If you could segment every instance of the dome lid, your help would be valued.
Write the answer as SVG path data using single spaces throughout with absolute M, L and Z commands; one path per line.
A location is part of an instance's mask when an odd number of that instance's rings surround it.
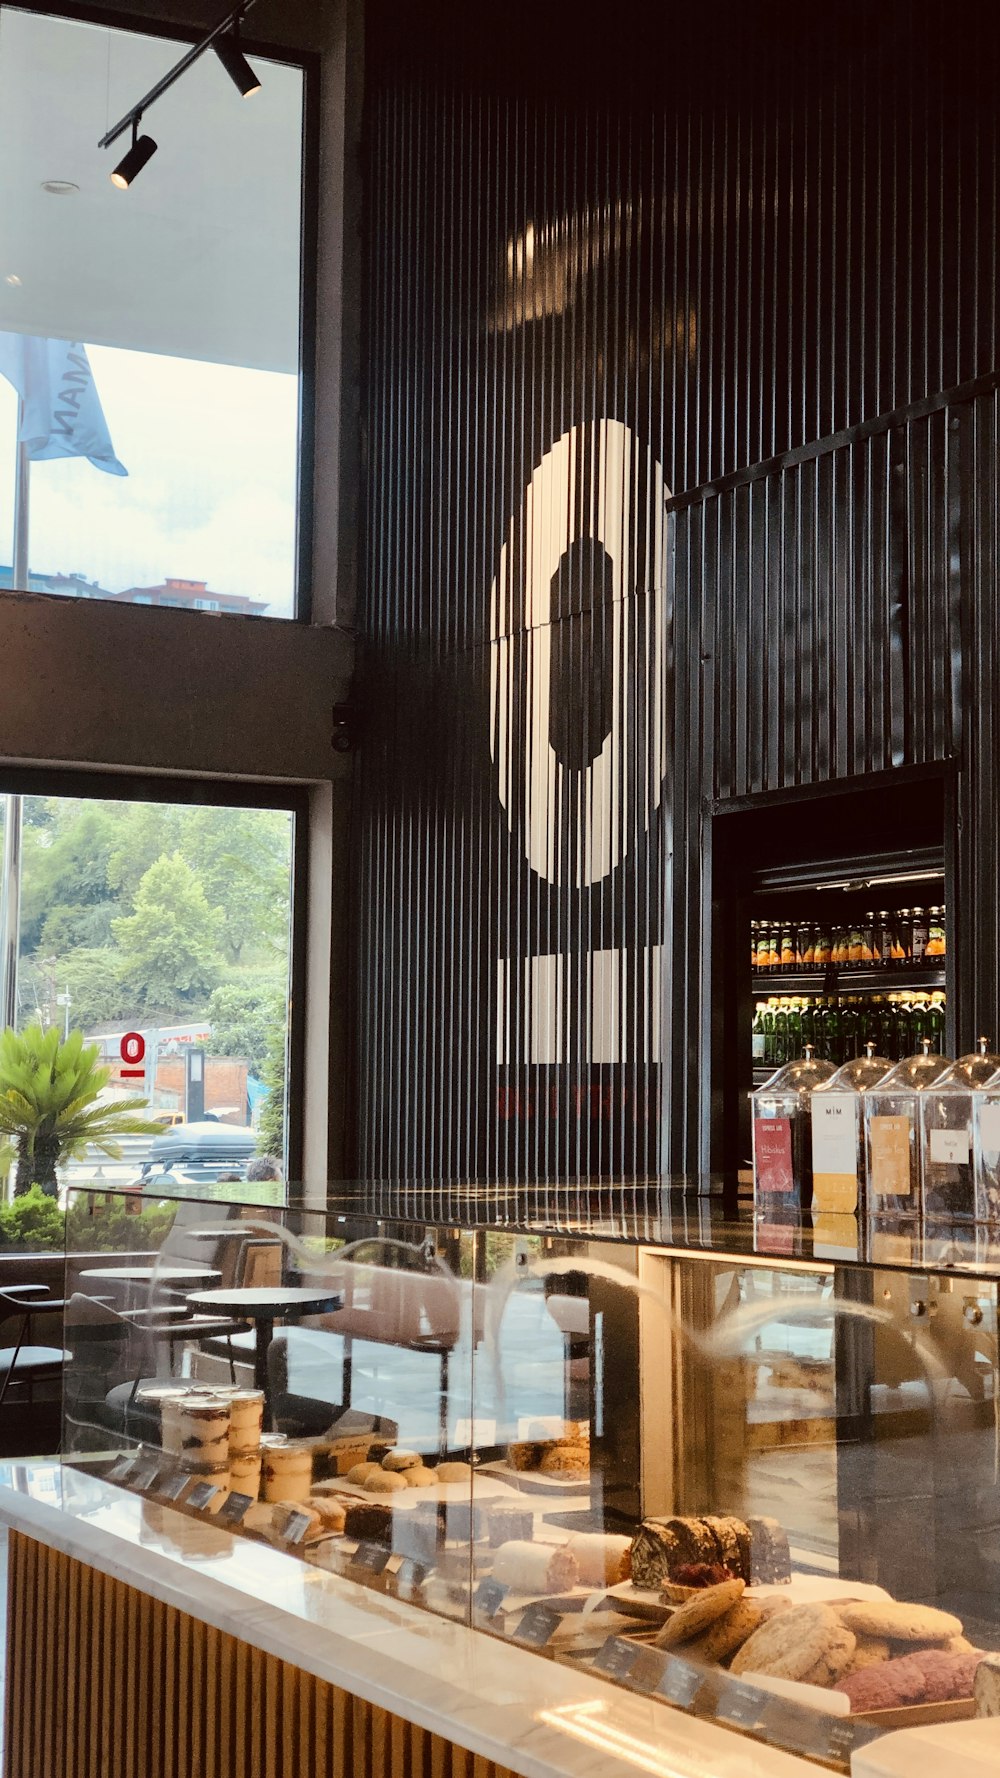
M 935 1081 L 934 1092 L 965 1093 L 987 1084 L 1000 1067 L 1000 1056 L 989 1051 L 987 1037 L 979 1037 L 976 1050 L 959 1058 Z
M 805 1044 L 803 1056 L 783 1065 L 757 1091 L 753 1096 L 769 1097 L 782 1092 L 808 1092 L 830 1079 L 835 1072 L 834 1065 L 825 1060 L 815 1057 L 812 1044 Z
M 881 1082 L 881 1091 L 888 1093 L 896 1091 L 920 1091 L 930 1086 L 952 1066 L 951 1059 L 931 1052 L 929 1040 L 925 1038 L 921 1052 L 905 1058 L 893 1067 Z
M 874 1054 L 875 1044 L 867 1043 L 864 1056 L 851 1059 L 838 1068 L 829 1080 L 821 1084 L 816 1090 L 822 1092 L 853 1091 L 864 1092 L 883 1080 L 894 1064 L 887 1058 Z

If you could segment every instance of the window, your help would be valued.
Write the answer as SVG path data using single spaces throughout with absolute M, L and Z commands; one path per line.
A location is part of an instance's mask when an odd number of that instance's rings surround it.
M 253 1129 L 256 1149 L 285 1157 L 294 816 L 289 809 L 32 795 L 23 797 L 18 1025 L 57 1025 L 64 1034 L 79 1028 L 113 1070 L 106 1097 L 143 1093 L 161 1121 L 210 1119 Z M 150 1137 L 128 1138 L 120 1164 L 89 1153 L 60 1168 L 62 1187 L 98 1176 L 129 1184 L 150 1159 Z M 122 1048 L 128 1032 L 142 1037 L 141 1075 L 122 1073 L 138 1060 Z M 203 1054 L 201 1091 L 189 1058 Z
M 34 591 L 247 615 L 292 616 L 295 611 L 303 76 L 299 68 L 253 55 L 262 90 L 242 101 L 213 52 L 206 52 L 142 119 L 159 149 L 126 192 L 112 187 L 109 176 L 130 138 L 101 151 L 96 142 L 181 57 L 184 43 L 4 6 L 0 10 L 0 420 L 0 590 L 24 578 L 24 558 L 14 563 L 16 437 L 51 435 L 59 448 L 90 446 L 94 452 L 30 461 L 28 583 Z M 94 392 L 87 439 L 74 417 Z

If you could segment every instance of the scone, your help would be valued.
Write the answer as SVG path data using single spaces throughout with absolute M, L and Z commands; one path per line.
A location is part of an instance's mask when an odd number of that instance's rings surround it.
M 368 1479 L 364 1485 L 366 1492 L 374 1494 L 388 1494 L 406 1489 L 407 1484 L 402 1473 L 389 1471 L 382 1469 L 378 1469 Z
M 460 1461 L 450 1461 L 437 1464 L 436 1474 L 439 1482 L 448 1484 L 468 1481 L 473 1473 L 471 1465 Z
M 438 1474 L 433 1468 L 426 1467 L 422 1464 L 409 1467 L 401 1473 L 405 1488 L 422 1488 L 435 1485 L 439 1479 Z
M 381 1466 L 378 1462 L 364 1461 L 356 1464 L 350 1469 L 344 1479 L 350 1484 L 362 1486 L 366 1485 L 371 1476 L 380 1472 Z
M 421 1466 L 424 1460 L 419 1453 L 409 1450 L 394 1448 L 383 1457 L 381 1467 L 385 1470 L 391 1472 L 401 1472 L 413 1467 Z
M 346 1519 L 346 1508 L 343 1501 L 323 1495 L 313 1494 L 310 1498 L 309 1507 L 317 1516 L 321 1525 L 327 1533 L 343 1533 Z

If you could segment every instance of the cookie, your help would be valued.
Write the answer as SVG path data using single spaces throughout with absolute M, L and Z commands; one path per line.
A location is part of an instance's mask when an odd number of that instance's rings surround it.
M 375 1494 L 385 1494 L 406 1489 L 407 1484 L 402 1473 L 379 1470 L 370 1476 L 364 1485 L 367 1492 Z
M 408 1488 L 419 1488 L 428 1487 L 436 1484 L 439 1478 L 437 1472 L 433 1469 L 420 1464 L 406 1469 L 402 1474 L 404 1486 Z
M 974 1686 L 975 1709 L 977 1717 L 1000 1717 L 1000 1654 L 991 1653 L 981 1656 L 975 1671 Z
M 734 1579 L 700 1591 L 675 1611 L 656 1635 L 655 1642 L 658 1647 L 670 1647 L 687 1642 L 707 1630 L 709 1626 L 726 1613 L 741 1599 L 746 1584 L 740 1579 Z
M 797 1681 L 820 1666 L 827 1649 L 840 1651 L 845 1646 L 844 1637 L 848 1638 L 844 1667 L 854 1649 L 854 1635 L 845 1629 L 835 1612 L 825 1605 L 796 1605 L 772 1617 L 760 1627 L 738 1651 L 732 1662 L 732 1672 L 752 1671 Z
M 802 1682 L 823 1688 L 832 1688 L 850 1665 L 856 1646 L 856 1639 L 853 1633 L 840 1624 L 814 1666 L 802 1675 Z
M 684 1657 L 700 1660 L 707 1664 L 720 1664 L 728 1660 L 749 1638 L 761 1624 L 760 1608 L 755 1602 L 742 1598 L 699 1635 L 685 1644 Z
M 840 1620 L 857 1635 L 905 1643 L 944 1643 L 964 1632 L 961 1620 L 950 1614 L 930 1607 L 887 1600 L 848 1602 L 840 1608 Z
M 394 1448 L 386 1453 L 382 1460 L 381 1466 L 385 1471 L 394 1472 L 399 1472 L 422 1465 L 423 1459 L 421 1455 L 414 1451 Z
M 887 1662 L 891 1657 L 891 1648 L 889 1642 L 883 1639 L 857 1635 L 854 1652 L 848 1665 L 844 1670 L 845 1675 Z

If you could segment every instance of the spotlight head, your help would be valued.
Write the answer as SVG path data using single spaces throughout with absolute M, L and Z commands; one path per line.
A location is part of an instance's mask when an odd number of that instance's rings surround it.
M 239 45 L 238 37 L 226 34 L 216 39 L 212 46 L 220 61 L 242 97 L 247 98 L 261 91 L 261 82 L 243 55 Z
M 126 190 L 156 152 L 157 144 L 150 136 L 135 133 L 129 150 L 110 175 L 111 183 L 120 189 Z

